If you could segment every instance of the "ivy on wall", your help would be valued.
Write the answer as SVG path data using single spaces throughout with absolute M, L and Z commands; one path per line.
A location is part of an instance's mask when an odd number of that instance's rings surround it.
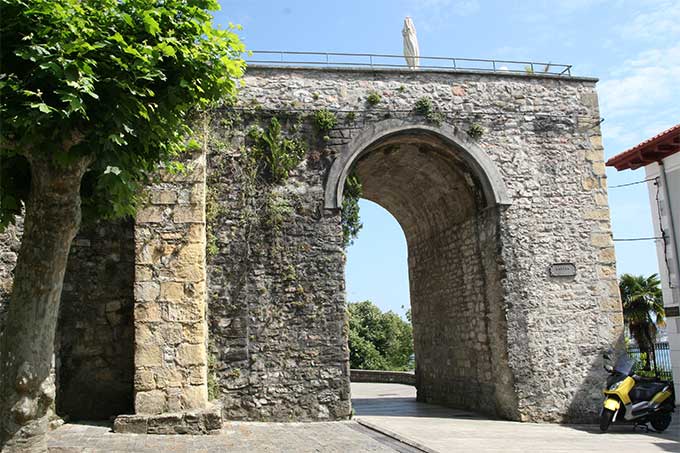
M 341 221 L 343 233 L 343 243 L 345 247 L 351 245 L 361 229 L 363 225 L 360 221 L 359 210 L 359 199 L 363 196 L 362 186 L 358 177 L 354 173 L 350 173 L 345 182 L 343 194 L 343 201 L 341 211 Z
M 272 117 L 268 128 L 264 130 L 256 126 L 250 130 L 249 135 L 254 143 L 251 150 L 253 158 L 264 163 L 270 179 L 273 183 L 278 183 L 286 180 L 293 169 L 298 166 L 306 154 L 307 150 L 306 144 L 302 139 L 295 137 L 289 138 L 282 135 L 281 126 L 279 121 L 276 117 Z

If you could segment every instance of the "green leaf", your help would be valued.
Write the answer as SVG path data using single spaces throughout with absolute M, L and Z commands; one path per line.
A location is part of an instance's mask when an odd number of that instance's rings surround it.
M 145 12 L 143 15 L 143 20 L 146 31 L 152 35 L 156 35 L 160 31 L 160 27 L 157 21 L 151 16 L 149 12 Z
M 36 108 L 40 111 L 44 113 L 49 113 L 53 110 L 51 107 L 44 103 L 31 103 L 30 106 L 32 108 Z

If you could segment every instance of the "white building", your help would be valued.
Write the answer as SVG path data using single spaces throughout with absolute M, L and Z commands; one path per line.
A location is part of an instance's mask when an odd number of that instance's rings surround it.
M 680 312 L 680 256 L 678 252 L 680 248 L 680 124 L 671 128 L 610 159 L 606 164 L 619 170 L 634 169 L 645 167 L 652 215 L 656 240 L 660 279 L 662 283 L 663 295 L 667 318 L 667 332 L 671 353 L 671 359 L 676 395 L 680 395 Z

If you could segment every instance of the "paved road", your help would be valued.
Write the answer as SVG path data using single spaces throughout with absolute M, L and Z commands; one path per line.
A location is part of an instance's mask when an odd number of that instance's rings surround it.
M 543 452 L 550 453 L 601 452 L 633 453 L 662 452 L 680 452 L 680 424 L 677 419 L 668 431 L 662 434 L 640 432 L 627 425 L 613 426 L 608 434 L 600 434 L 598 426 L 584 425 L 555 425 L 512 422 L 486 419 L 475 414 L 416 402 L 414 387 L 396 384 L 365 384 L 353 383 L 352 387 L 353 405 L 358 422 L 407 442 L 429 452 L 475 452 L 486 453 Z
M 621 453 L 680 452 L 680 424 L 677 420 L 669 431 L 663 435 L 635 432 L 631 426 L 616 426 L 607 434 L 600 434 L 596 426 L 566 426 L 520 423 L 486 419 L 472 413 L 415 402 L 415 391 L 413 387 L 393 384 L 352 384 L 353 403 L 356 416 L 354 421 L 318 423 L 227 423 L 220 434 L 210 436 L 113 434 L 107 424 L 86 423 L 65 425 L 50 434 L 49 443 L 51 453 L 92 452 L 177 452 L 284 452 L 288 453 L 307 452 L 363 452 L 394 453 L 437 452 L 492 453 L 539 452 L 544 453 L 573 452 Z

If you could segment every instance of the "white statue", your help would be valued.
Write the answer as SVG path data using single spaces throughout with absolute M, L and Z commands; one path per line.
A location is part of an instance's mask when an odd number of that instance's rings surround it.
M 406 17 L 404 21 L 404 26 L 402 31 L 404 50 L 404 55 L 408 66 L 412 69 L 417 69 L 419 65 L 419 48 L 414 23 L 410 17 Z

